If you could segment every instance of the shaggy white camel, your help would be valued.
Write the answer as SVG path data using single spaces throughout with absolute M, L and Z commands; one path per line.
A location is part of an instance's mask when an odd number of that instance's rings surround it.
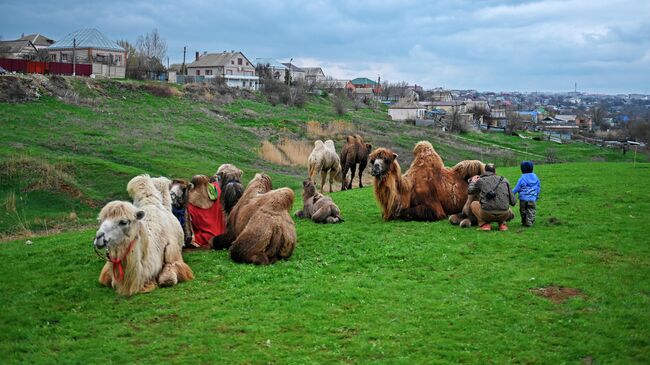
M 308 158 L 308 169 L 309 179 L 315 182 L 314 177 L 317 173 L 321 172 L 321 192 L 323 191 L 327 175 L 329 171 L 330 192 L 333 192 L 332 187 L 333 179 L 340 183 L 342 180 L 342 172 L 340 160 L 332 140 L 327 140 L 323 143 L 320 139 L 314 142 L 314 148 Z
M 171 286 L 180 282 L 193 279 L 193 273 L 189 266 L 185 264 L 181 255 L 181 249 L 183 242 L 183 232 L 178 220 L 162 204 L 162 197 L 151 178 L 145 175 L 133 178 L 126 187 L 134 202 L 115 201 L 108 203 L 99 213 L 100 227 L 95 236 L 94 245 L 96 249 L 106 248 L 108 260 L 100 273 L 99 282 L 106 286 L 113 287 L 120 294 L 129 296 L 139 292 L 148 292 L 159 286 Z

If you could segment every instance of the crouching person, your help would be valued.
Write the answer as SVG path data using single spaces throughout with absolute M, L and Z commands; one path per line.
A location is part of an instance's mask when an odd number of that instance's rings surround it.
M 470 206 L 472 213 L 476 216 L 479 226 L 479 230 L 487 231 L 491 230 L 491 223 L 495 222 L 499 224 L 499 230 L 504 231 L 508 229 L 506 222 L 512 219 L 514 216 L 510 208 L 516 204 L 516 199 L 510 188 L 508 180 L 503 177 L 496 174 L 494 163 L 485 165 L 485 173 L 480 176 L 474 176 L 471 180 L 468 189 L 468 194 L 474 194 L 479 193 L 479 200 L 472 202 Z

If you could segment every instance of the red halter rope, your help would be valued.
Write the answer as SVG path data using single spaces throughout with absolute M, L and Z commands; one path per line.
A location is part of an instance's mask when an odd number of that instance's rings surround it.
M 129 245 L 127 250 L 123 258 L 123 259 L 118 258 L 114 259 L 111 258 L 108 252 L 106 252 L 106 256 L 109 261 L 113 264 L 112 268 L 113 272 L 113 276 L 117 282 L 121 282 L 123 280 L 124 274 L 122 262 L 131 251 L 134 245 L 138 238 L 132 240 Z

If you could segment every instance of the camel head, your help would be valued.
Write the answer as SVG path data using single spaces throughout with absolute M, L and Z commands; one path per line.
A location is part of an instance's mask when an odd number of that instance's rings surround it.
M 314 196 L 316 193 L 316 188 L 314 182 L 309 179 L 305 179 L 303 182 L 303 199 L 307 199 Z
M 96 233 L 94 241 L 94 247 L 100 249 L 104 248 L 113 249 L 122 245 L 128 245 L 130 241 L 136 238 L 138 233 L 139 221 L 145 216 L 145 212 L 136 208 L 132 203 L 121 201 L 111 201 L 100 211 L 98 219 L 100 223 L 100 227 Z
M 243 172 L 238 168 L 234 165 L 230 164 L 222 164 L 214 175 L 223 191 L 225 185 L 231 182 L 236 182 L 241 183 L 241 179 Z
M 174 179 L 170 186 L 170 193 L 172 201 L 172 206 L 178 209 L 184 208 L 188 201 L 188 194 L 191 189 L 193 185 L 184 180 Z
M 383 179 L 389 172 L 393 163 L 396 163 L 397 154 L 386 148 L 378 148 L 369 155 L 370 163 L 372 166 L 371 175 L 378 179 Z

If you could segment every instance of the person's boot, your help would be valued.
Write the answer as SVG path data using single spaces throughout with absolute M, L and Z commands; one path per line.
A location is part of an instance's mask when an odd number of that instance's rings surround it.
M 499 226 L 499 231 L 507 231 L 508 229 L 507 225 L 505 223 L 501 223 Z
M 485 231 L 489 231 L 493 228 L 491 228 L 491 224 L 489 223 L 488 223 L 481 225 L 478 229 L 478 230 Z

